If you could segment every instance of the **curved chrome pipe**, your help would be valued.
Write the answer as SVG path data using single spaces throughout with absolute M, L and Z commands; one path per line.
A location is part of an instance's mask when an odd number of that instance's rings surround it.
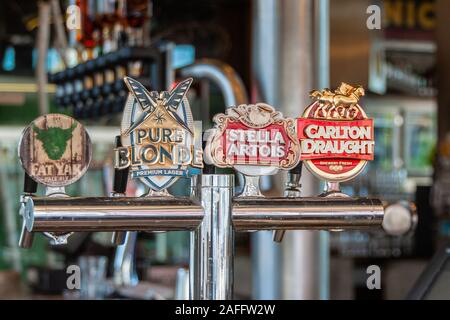
M 199 59 L 193 64 L 179 69 L 180 75 L 183 77 L 192 77 L 202 79 L 207 79 L 218 86 L 223 95 L 225 104 L 227 107 L 236 106 L 242 104 L 248 103 L 248 96 L 242 80 L 235 70 L 230 66 L 218 60 L 210 59 Z
M 40 232 L 115 231 L 160 231 L 193 230 L 199 225 L 203 218 L 203 209 L 200 204 L 189 198 L 176 197 L 172 198 L 136 198 L 122 197 L 52 198 L 31 198 L 27 199 L 24 214 L 27 231 Z
M 224 98 L 225 107 L 227 108 L 249 103 L 249 100 L 246 89 L 241 78 L 235 70 L 229 65 L 218 60 L 212 59 L 199 59 L 190 65 L 179 69 L 180 75 L 184 77 L 193 77 L 201 79 L 206 79 L 218 86 L 221 91 Z M 244 178 L 242 174 L 238 173 L 238 178 L 240 182 L 240 185 L 244 185 L 243 180 Z

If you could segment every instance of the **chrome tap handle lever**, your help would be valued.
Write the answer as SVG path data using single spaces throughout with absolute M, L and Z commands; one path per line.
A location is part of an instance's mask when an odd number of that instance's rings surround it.
M 292 198 L 296 197 L 300 197 L 300 189 L 301 187 L 300 180 L 302 172 L 303 164 L 301 160 L 297 165 L 297 166 L 292 169 L 288 171 L 288 179 L 286 183 L 285 196 L 286 197 Z
M 34 180 L 25 172 L 24 179 L 24 188 L 23 192 L 26 194 L 30 194 L 28 195 L 35 194 L 37 191 L 37 182 Z
M 126 169 L 115 169 L 114 171 L 113 192 L 116 193 L 125 194 L 127 186 L 128 178 L 129 168 L 124 168 Z M 117 147 L 121 147 L 122 145 L 120 136 L 116 136 L 115 141 L 115 146 Z
M 24 183 L 23 194 L 20 201 L 20 215 L 23 216 L 24 209 L 25 203 L 24 199 L 28 196 L 34 195 L 37 191 L 37 182 L 34 180 L 25 172 L 24 179 Z M 19 240 L 19 247 L 24 248 L 31 248 L 33 243 L 34 234 L 26 229 L 25 223 L 25 219 L 24 219 Z
M 129 168 L 123 169 L 114 169 L 113 191 L 111 196 L 124 196 L 126 191 L 127 185 L 128 180 Z M 112 241 L 113 245 L 120 245 L 124 244 L 127 236 L 126 232 L 121 231 L 119 232 L 113 232 Z M 120 136 L 115 136 L 115 147 L 121 147 L 122 145 Z
M 113 245 L 119 246 L 124 244 L 126 239 L 127 233 L 128 232 L 120 231 L 115 231 L 117 232 L 113 232 L 111 241 Z
M 23 223 L 19 240 L 19 247 L 27 249 L 32 247 L 34 238 L 34 233 L 28 231 L 25 224 L 25 220 L 24 219 Z

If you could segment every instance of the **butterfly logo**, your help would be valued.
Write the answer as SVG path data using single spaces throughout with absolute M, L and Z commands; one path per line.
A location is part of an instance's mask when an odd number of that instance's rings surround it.
M 165 120 L 162 114 L 154 114 L 158 106 L 163 106 L 171 117 L 175 119 L 182 127 L 193 135 L 192 131 L 184 121 L 178 116 L 177 111 L 180 104 L 183 100 L 193 81 L 193 79 L 189 78 L 178 83 L 176 87 L 169 92 L 163 91 L 159 93 L 155 91 L 150 92 L 139 82 L 129 77 L 125 77 L 124 80 L 129 90 L 143 111 L 139 118 L 135 120 L 127 130 L 124 135 L 128 135 L 132 132 L 147 120 L 152 117 L 158 122 L 161 122 Z

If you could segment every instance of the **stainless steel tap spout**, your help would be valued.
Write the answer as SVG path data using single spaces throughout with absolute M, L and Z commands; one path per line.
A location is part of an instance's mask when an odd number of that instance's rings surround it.
M 236 231 L 263 230 L 271 230 L 275 229 L 290 230 L 313 229 L 328 230 L 351 229 L 357 229 L 381 226 L 383 219 L 384 209 L 381 201 L 377 199 L 361 198 L 332 198 L 316 197 L 308 198 L 259 198 L 255 199 L 245 198 L 235 198 L 233 206 L 233 224 Z
M 200 224 L 204 215 L 202 205 L 192 199 L 180 197 L 168 198 L 134 198 L 120 197 L 52 198 L 29 198 L 26 203 L 24 213 L 27 231 L 39 232 L 114 231 L 160 231 L 193 230 Z

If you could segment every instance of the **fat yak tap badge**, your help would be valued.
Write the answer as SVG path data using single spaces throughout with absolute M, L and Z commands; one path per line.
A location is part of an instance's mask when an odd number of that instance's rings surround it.
M 123 147 L 115 148 L 115 168 L 122 169 L 130 167 L 131 178 L 138 178 L 152 189 L 158 191 L 168 188 L 180 177 L 187 177 L 189 173 L 189 166 L 202 168 L 202 157 L 201 140 L 199 144 L 194 135 L 194 124 L 188 100 L 186 94 L 193 80 L 189 78 L 181 82 L 169 92 L 148 92 L 143 85 L 127 76 L 124 80 L 130 92 L 125 107 L 121 127 L 121 138 Z
M 374 154 L 374 133 L 373 120 L 368 118 L 362 107 L 357 103 L 364 94 L 364 89 L 360 86 L 354 87 L 343 82 L 333 93 L 328 88 L 321 91 L 314 90 L 310 94 L 315 100 L 310 106 L 306 108 L 302 117 L 297 120 L 297 132 L 301 147 L 301 158 L 309 170 L 319 177 L 329 181 L 338 182 L 349 180 L 361 172 L 369 160 L 373 160 Z
M 91 144 L 89 136 L 82 125 L 74 119 L 68 116 L 60 114 L 47 114 L 36 119 L 24 130 L 19 145 L 19 158 L 27 174 L 37 182 L 49 187 L 62 187 L 73 183 L 83 176 L 88 168 L 92 154 Z
M 219 167 L 232 167 L 244 174 L 251 176 L 270 175 L 274 174 L 280 169 L 292 169 L 298 162 L 299 143 L 296 138 L 295 129 L 295 120 L 283 117 L 282 113 L 275 110 L 271 105 L 261 103 L 246 105 L 241 105 L 227 109 L 225 114 L 218 114 L 214 116 L 215 127 L 209 133 L 208 139 L 205 150 L 205 162 L 213 164 Z

